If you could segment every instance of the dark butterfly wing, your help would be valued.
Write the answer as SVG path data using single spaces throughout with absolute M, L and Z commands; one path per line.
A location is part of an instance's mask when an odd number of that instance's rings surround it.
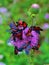
M 34 30 L 39 34 L 40 34 L 40 31 L 38 30 Z
M 10 28 L 13 29 L 17 29 L 16 25 L 12 22 L 12 23 L 9 24 Z
M 44 30 L 39 27 L 34 27 L 34 31 L 35 30 L 43 31 Z

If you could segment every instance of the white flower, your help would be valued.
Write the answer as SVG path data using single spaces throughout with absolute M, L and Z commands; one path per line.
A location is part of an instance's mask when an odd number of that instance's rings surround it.
M 22 52 L 18 52 L 18 54 L 22 54 Z
M 18 54 L 20 54 L 24 53 L 25 55 L 25 50 L 22 51 L 24 52 L 18 52 Z

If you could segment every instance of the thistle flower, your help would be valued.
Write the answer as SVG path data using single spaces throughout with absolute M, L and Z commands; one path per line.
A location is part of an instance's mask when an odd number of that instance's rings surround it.
M 49 19 L 49 13 L 46 13 L 45 15 L 45 19 Z
M 30 10 L 32 14 L 37 14 L 39 11 L 40 6 L 37 4 L 32 4 Z
M 30 7 L 35 8 L 39 8 L 41 7 L 37 4 L 32 4 L 32 6 Z
M 24 28 L 26 29 L 20 30 L 22 31 L 17 34 L 22 33 L 22 35 L 20 36 L 21 35 L 16 36 L 15 34 L 15 41 L 13 38 L 11 42 L 16 48 L 17 46 L 18 50 L 19 51 L 25 49 L 26 53 L 28 54 L 30 49 L 32 49 L 32 47 L 36 46 L 37 47 L 39 40 L 39 32 L 36 32 L 41 30 L 38 28 L 33 27 L 35 28 L 34 30 L 31 26 L 31 30 L 29 27 Z M 21 39 L 19 38 L 18 36 L 19 36 L 23 38 Z M 24 26 L 25 26 L 25 25 L 24 24 Z M 28 34 L 28 35 L 27 36 L 27 34 Z M 28 46 L 29 46 L 29 47 L 28 48 Z

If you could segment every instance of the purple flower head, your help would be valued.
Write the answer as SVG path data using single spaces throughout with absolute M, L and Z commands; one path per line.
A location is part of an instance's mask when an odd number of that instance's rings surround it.
M 49 28 L 49 24 L 47 23 L 46 22 L 43 26 L 43 29 L 48 29 Z
M 32 4 L 32 6 L 30 7 L 35 8 L 39 8 L 41 7 L 37 4 Z
M 45 15 L 45 19 L 49 19 L 49 13 L 46 13 Z
M 5 63 L 1 62 L 0 61 L 0 65 L 7 65 Z
M 6 13 L 7 11 L 7 9 L 3 7 L 0 8 L 0 13 Z

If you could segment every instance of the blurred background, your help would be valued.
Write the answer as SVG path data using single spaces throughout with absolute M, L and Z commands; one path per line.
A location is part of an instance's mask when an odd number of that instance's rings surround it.
M 0 0 L 0 65 L 48 65 L 49 63 L 49 0 Z M 10 33 L 6 31 L 9 29 L 9 25 L 8 24 L 14 20 L 14 22 L 16 22 L 20 19 L 21 19 L 27 22 L 28 24 L 28 26 L 34 25 L 39 26 L 44 30 L 42 31 L 40 36 L 41 38 L 40 39 L 40 43 L 41 45 L 39 49 L 41 53 L 34 53 L 32 49 L 29 55 L 26 55 L 23 51 L 22 54 L 15 55 L 14 52 L 14 46 L 9 42 L 8 44 L 8 40 L 10 37 Z

